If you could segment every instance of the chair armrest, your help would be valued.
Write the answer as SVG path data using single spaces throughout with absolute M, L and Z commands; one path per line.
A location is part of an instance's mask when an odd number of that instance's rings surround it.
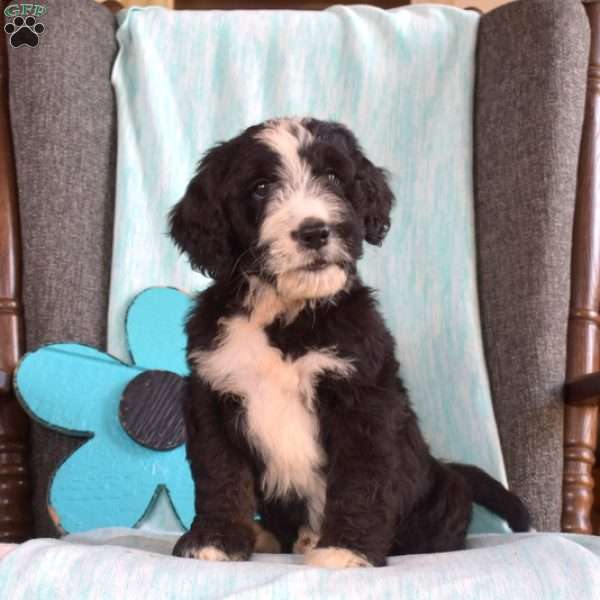
M 10 374 L 0 368 L 0 397 L 8 395 L 10 393 L 11 389 L 12 378 Z
M 600 397 L 600 372 L 595 372 L 579 376 L 569 381 L 564 384 L 564 399 L 567 404 L 577 406 L 596 406 Z
M 107 9 L 116 14 L 119 11 L 124 8 L 122 4 L 119 2 L 115 0 L 106 0 L 101 3 L 107 8 Z

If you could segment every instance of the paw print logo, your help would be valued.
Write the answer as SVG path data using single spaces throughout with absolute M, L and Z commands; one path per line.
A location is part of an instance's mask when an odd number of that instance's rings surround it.
M 49 492 L 50 512 L 63 530 L 72 533 L 105 527 L 132 527 L 142 522 L 164 492 L 181 527 L 189 527 L 193 517 L 194 488 L 188 464 L 185 457 L 182 404 L 188 370 L 185 358 L 186 339 L 183 325 L 192 300 L 180 291 L 170 288 L 150 288 L 135 298 L 126 316 L 126 331 L 132 361 L 127 364 L 99 350 L 76 343 L 58 343 L 44 346 L 23 356 L 15 376 L 15 386 L 20 402 L 31 417 L 48 427 L 68 435 L 88 439 L 54 473 Z
M 40 22 L 33 16 L 28 16 L 24 18 L 21 16 L 16 16 L 12 23 L 7 23 L 4 28 L 5 32 L 10 36 L 9 40 L 12 47 L 16 48 L 25 45 L 33 48 L 37 46 L 39 42 L 39 38 L 46 30 L 45 25 Z

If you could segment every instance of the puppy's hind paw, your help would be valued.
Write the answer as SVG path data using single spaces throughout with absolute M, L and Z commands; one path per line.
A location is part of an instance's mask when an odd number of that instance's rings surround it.
M 305 554 L 305 562 L 307 565 L 332 569 L 341 568 L 370 567 L 374 566 L 364 556 L 349 549 L 338 547 L 327 547 L 325 548 L 316 548 L 309 551 Z
M 315 548 L 319 540 L 319 535 L 309 527 L 305 526 L 299 527 L 298 537 L 293 546 L 293 552 L 296 554 L 305 554 L 309 551 Z
M 281 545 L 276 537 L 269 531 L 265 529 L 255 521 L 253 526 L 256 536 L 256 540 L 254 546 L 254 552 L 261 553 L 267 553 L 276 554 L 281 553 Z

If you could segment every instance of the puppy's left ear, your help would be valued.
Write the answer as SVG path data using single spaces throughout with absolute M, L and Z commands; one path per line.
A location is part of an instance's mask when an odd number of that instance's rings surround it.
M 179 250 L 186 253 L 193 268 L 214 280 L 229 275 L 234 261 L 234 257 L 230 241 L 231 229 L 229 220 L 225 215 L 222 179 L 220 172 L 222 145 L 210 150 L 201 162 L 196 174 L 190 182 L 183 197 L 171 210 L 169 215 L 170 235 Z
M 394 196 L 388 183 L 388 175 L 385 170 L 375 166 L 359 151 L 357 159 L 357 169 L 356 178 L 357 192 L 360 197 L 360 204 L 364 221 L 365 239 L 368 243 L 380 246 L 390 228 L 390 214 L 394 201 Z

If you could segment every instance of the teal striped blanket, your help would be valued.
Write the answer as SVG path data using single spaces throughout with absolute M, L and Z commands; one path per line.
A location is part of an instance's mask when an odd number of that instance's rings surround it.
M 470 536 L 467 551 L 428 555 L 417 555 L 391 558 L 387 567 L 375 569 L 358 569 L 331 571 L 303 566 L 297 557 L 286 555 L 256 555 L 251 563 L 215 563 L 169 557 L 175 536 L 144 533 L 137 530 L 101 530 L 86 536 L 72 536 L 71 541 L 35 540 L 18 547 L 0 562 L 0 598 L 8 600 L 361 600 L 593 600 L 600 597 L 600 538 L 574 535 L 544 534 L 483 534 Z
M 374 163 L 388 168 L 397 201 L 390 230 L 382 249 L 369 248 L 361 264 L 362 275 L 379 293 L 382 311 L 396 340 L 403 376 L 433 453 L 441 458 L 477 464 L 502 481 L 506 481 L 482 347 L 476 279 L 472 167 L 472 112 L 478 14 L 446 7 L 418 6 L 386 11 L 367 6 L 335 7 L 324 11 L 168 11 L 161 9 L 134 9 L 121 13 L 118 34 L 120 49 L 113 73 L 118 112 L 118 148 L 115 226 L 109 318 L 109 352 L 127 360 L 123 326 L 125 310 L 135 295 L 149 286 L 172 286 L 190 292 L 204 288 L 208 281 L 193 271 L 166 235 L 168 210 L 182 195 L 200 156 L 217 141 L 231 138 L 251 124 L 276 116 L 305 115 L 341 121 L 353 130 Z M 500 531 L 501 523 L 478 512 L 473 531 Z

